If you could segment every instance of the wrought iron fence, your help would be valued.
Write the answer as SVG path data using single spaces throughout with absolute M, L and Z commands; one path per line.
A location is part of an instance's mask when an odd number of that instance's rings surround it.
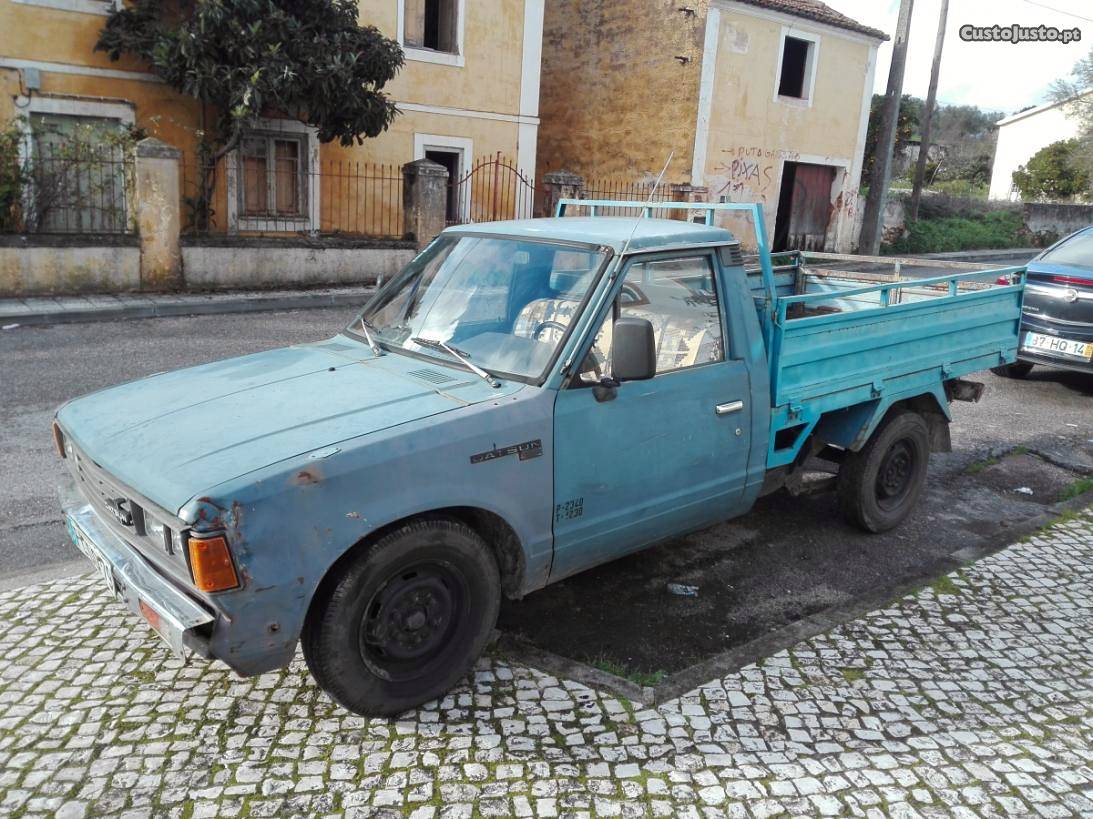
M 0 233 L 66 233 L 129 234 L 136 230 L 129 211 L 134 181 L 134 165 L 131 153 L 121 146 L 97 146 L 36 143 L 27 154 L 0 157 Z
M 292 157 L 272 156 L 247 156 L 206 165 L 192 160 L 182 162 L 182 196 L 184 231 L 195 235 L 222 234 L 231 230 L 242 234 L 277 235 L 300 233 L 350 237 L 401 238 L 405 232 L 402 200 L 403 180 L 400 166 L 343 160 L 322 160 L 313 171 Z
M 516 164 L 499 153 L 479 159 L 464 174 L 449 180 L 447 224 L 458 224 L 513 219 L 531 218 L 539 214 L 543 198 L 532 177 L 518 168 Z
M 633 201 L 646 202 L 653 191 L 654 181 L 631 181 L 619 179 L 585 179 L 579 198 L 586 199 Z M 637 212 L 632 208 L 620 208 L 604 207 L 597 210 L 597 215 L 608 216 L 634 216 Z M 653 208 L 651 214 L 655 218 L 681 219 L 679 210 L 659 209 Z M 668 187 L 663 184 L 657 191 L 656 198 L 662 201 L 672 199 L 672 194 Z M 585 215 L 584 210 L 579 208 L 574 211 L 574 215 Z

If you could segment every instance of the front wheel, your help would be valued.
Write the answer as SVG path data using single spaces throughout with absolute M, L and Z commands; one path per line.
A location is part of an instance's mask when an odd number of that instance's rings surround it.
M 500 575 L 491 549 L 476 533 L 458 521 L 443 519 L 413 521 L 392 531 L 333 570 L 335 574 L 322 586 L 308 615 L 302 635 L 304 657 L 318 684 L 336 701 L 353 712 L 373 716 L 392 716 L 441 696 L 467 674 L 484 647 L 497 619 L 500 601 Z
M 1017 379 L 1023 379 L 1030 373 L 1033 368 L 1033 364 L 1028 362 L 1018 360 L 1012 363 L 1006 364 L 991 368 L 991 372 L 997 375 L 1008 378 Z
M 929 452 L 929 434 L 926 421 L 914 412 L 901 412 L 886 419 L 859 452 L 847 452 L 838 476 L 837 493 L 841 511 L 848 522 L 867 531 L 877 533 L 892 529 L 905 519 L 918 501 L 925 484 Z

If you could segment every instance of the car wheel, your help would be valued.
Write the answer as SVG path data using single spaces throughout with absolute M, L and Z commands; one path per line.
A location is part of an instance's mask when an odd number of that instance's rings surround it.
M 1023 361 L 1016 361 L 1016 362 L 991 368 L 991 372 L 999 376 L 1008 378 L 1021 379 L 1025 378 L 1031 371 L 1034 365 L 1031 363 Z
M 470 671 L 495 626 L 501 597 L 499 570 L 490 547 L 469 527 L 450 519 L 424 519 L 403 525 L 339 564 L 321 586 L 305 623 L 302 638 L 305 660 L 316 681 L 333 699 L 351 711 L 367 716 L 395 715 L 443 695 Z
M 838 476 L 837 493 L 840 509 L 848 522 L 866 531 L 877 533 L 891 529 L 904 520 L 915 506 L 924 488 L 930 449 L 928 427 L 922 416 L 912 412 L 901 412 L 886 419 L 859 452 L 847 452 Z

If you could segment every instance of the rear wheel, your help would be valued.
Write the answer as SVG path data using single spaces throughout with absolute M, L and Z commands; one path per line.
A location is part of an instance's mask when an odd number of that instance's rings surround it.
M 837 491 L 840 508 L 847 521 L 869 532 L 882 532 L 893 528 L 905 519 L 917 502 L 925 484 L 929 452 L 929 433 L 926 421 L 914 412 L 901 412 L 886 419 L 860 451 L 846 453 L 838 478 Z
M 1015 362 L 991 368 L 991 372 L 997 375 L 1008 378 L 1021 379 L 1025 378 L 1031 371 L 1034 365 L 1031 363 L 1023 361 L 1015 361 Z
M 500 601 L 499 572 L 491 549 L 475 532 L 459 522 L 445 519 L 413 521 L 391 532 L 334 570 L 336 574 L 323 584 L 305 623 L 302 640 L 306 664 L 321 687 L 343 706 L 356 713 L 380 716 L 394 715 L 441 696 L 466 675 L 484 647 L 495 624 Z

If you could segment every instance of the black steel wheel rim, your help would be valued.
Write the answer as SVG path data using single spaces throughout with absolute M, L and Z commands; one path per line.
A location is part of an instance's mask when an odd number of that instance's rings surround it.
M 460 627 L 469 589 L 463 575 L 449 563 L 429 561 L 402 568 L 388 578 L 372 596 L 364 610 L 359 635 L 359 650 L 365 664 L 381 677 L 394 681 L 408 681 L 428 674 L 440 663 Z
M 913 485 L 916 465 L 916 452 L 914 444 L 910 439 L 905 438 L 894 441 L 885 454 L 878 470 L 875 483 L 875 492 L 878 505 L 886 511 L 899 507 L 907 498 Z

